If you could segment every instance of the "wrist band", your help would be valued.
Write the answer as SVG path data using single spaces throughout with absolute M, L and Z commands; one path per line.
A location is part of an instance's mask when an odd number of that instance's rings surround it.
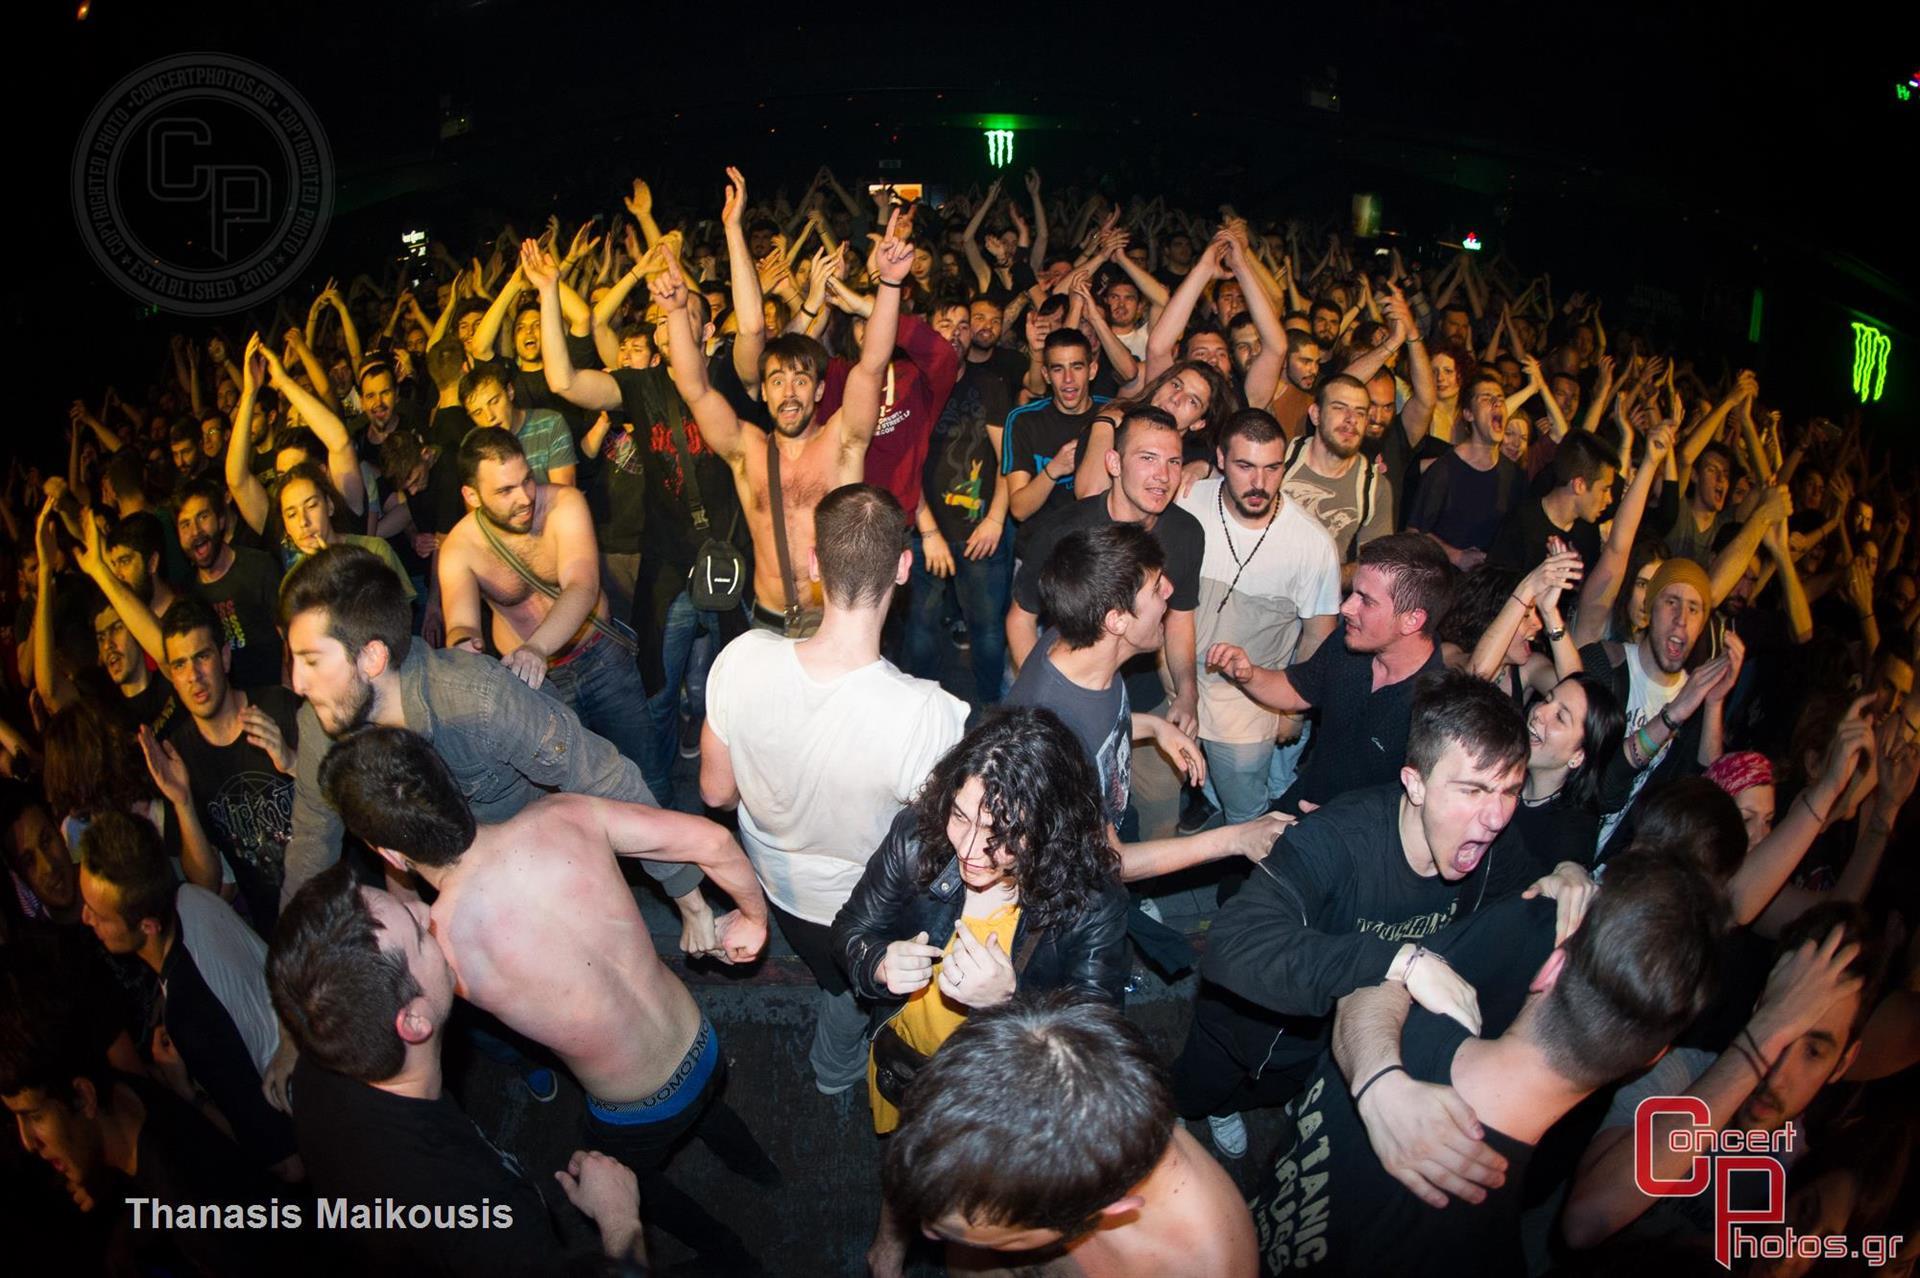
M 888 281 L 883 278 L 879 280 L 879 285 L 883 287 L 891 287 L 897 289 L 902 289 L 905 281 Z
M 1817 822 L 1824 826 L 1827 817 L 1816 811 L 1808 797 L 1808 792 L 1804 790 L 1796 796 L 1796 801 L 1801 802 L 1806 808 L 1810 815 L 1814 816 Z
M 1671 717 L 1668 707 L 1663 705 L 1659 711 L 1658 718 L 1668 729 L 1670 733 L 1677 734 L 1681 726 Z
M 1529 601 L 1523 599 L 1514 592 L 1510 592 L 1509 599 L 1513 601 L 1521 604 L 1523 608 L 1532 606 Z
M 1562 626 L 1558 628 L 1550 628 L 1545 632 L 1550 642 L 1557 642 L 1566 637 L 1567 632 L 1566 627 Z
M 809 308 L 802 306 L 802 313 L 810 318 L 817 317 L 818 311 L 815 309 Z
M 1382 1068 L 1371 1076 L 1353 1096 L 1356 1107 L 1367 1091 L 1375 1085 L 1379 1080 L 1387 1075 L 1395 1072 L 1406 1073 L 1404 1066 L 1396 1063 Z
M 1766 1075 L 1755 1055 L 1750 1052 L 1737 1038 L 1729 1045 L 1739 1053 L 1755 1073 L 1757 1082 L 1764 1084 Z

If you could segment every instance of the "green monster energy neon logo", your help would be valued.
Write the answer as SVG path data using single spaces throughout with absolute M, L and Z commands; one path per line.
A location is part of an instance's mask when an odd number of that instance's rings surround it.
M 1003 168 L 1012 162 L 1015 131 L 1011 129 L 988 129 L 984 131 L 990 165 Z
M 1854 342 L 1854 357 L 1852 371 L 1852 390 L 1858 394 L 1862 403 L 1879 400 L 1883 392 L 1891 343 L 1889 338 L 1873 326 L 1859 322 L 1853 322 Z

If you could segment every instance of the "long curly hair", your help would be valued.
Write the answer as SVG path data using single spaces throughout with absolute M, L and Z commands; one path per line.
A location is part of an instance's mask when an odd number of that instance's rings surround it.
M 946 830 L 956 797 L 969 779 L 978 777 L 984 788 L 983 806 L 993 822 L 990 849 L 1010 851 L 1022 910 L 1032 928 L 1050 930 L 1064 926 L 1084 912 L 1119 872 L 1119 857 L 1108 842 L 1097 774 L 1080 742 L 1053 711 L 1031 707 L 996 707 L 937 763 L 913 801 L 919 845 L 918 883 L 925 889 L 957 855 Z

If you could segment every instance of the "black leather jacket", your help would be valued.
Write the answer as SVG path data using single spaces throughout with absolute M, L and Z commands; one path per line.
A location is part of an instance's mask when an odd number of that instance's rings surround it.
M 882 845 L 867 863 L 862 879 L 837 915 L 832 928 L 835 953 L 856 995 L 874 1006 L 873 1028 L 890 1018 L 906 1001 L 874 979 L 888 943 L 925 932 L 931 944 L 944 944 L 956 927 L 967 894 L 956 856 L 925 889 L 918 884 L 919 845 L 912 808 L 898 813 Z M 1041 936 L 1017 982 L 1022 993 L 1071 988 L 1116 1005 L 1121 1004 L 1129 970 L 1126 927 L 1129 896 L 1116 875 L 1078 918 Z M 1023 909 L 1009 953 L 1017 958 L 1029 936 L 1029 916 Z

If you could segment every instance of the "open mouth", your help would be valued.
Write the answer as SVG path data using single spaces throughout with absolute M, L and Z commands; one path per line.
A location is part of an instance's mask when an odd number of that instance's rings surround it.
M 1457 874 L 1464 877 L 1475 869 L 1484 855 L 1488 845 L 1485 841 L 1467 841 L 1458 846 L 1449 860 Z

